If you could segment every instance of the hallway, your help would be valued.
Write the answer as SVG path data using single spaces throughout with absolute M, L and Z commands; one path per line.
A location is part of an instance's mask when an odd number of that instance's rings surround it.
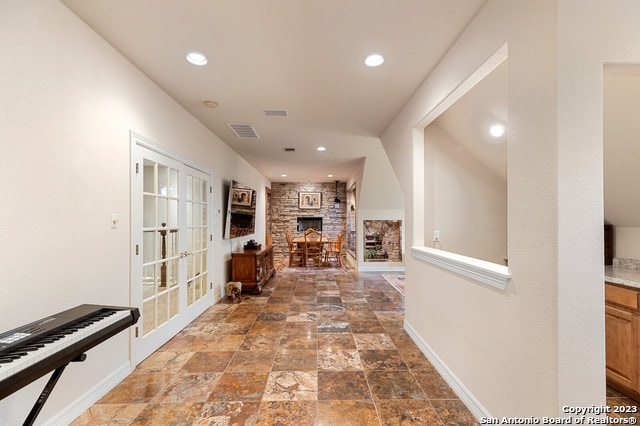
M 280 272 L 265 286 L 262 295 L 244 295 L 241 304 L 229 303 L 225 298 L 213 306 L 165 345 L 138 366 L 134 372 L 76 420 L 73 425 L 315 425 L 473 425 L 478 423 L 402 328 L 404 313 L 404 297 L 378 273 L 355 273 L 330 269 L 299 272 Z

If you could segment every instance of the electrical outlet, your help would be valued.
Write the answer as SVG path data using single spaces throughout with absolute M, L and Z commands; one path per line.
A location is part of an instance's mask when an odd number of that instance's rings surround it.
M 440 231 L 438 230 L 434 230 L 433 233 L 433 242 L 439 242 L 440 238 Z

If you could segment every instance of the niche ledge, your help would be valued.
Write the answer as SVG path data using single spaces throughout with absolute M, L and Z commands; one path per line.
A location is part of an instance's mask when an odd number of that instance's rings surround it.
M 508 271 L 508 267 L 490 262 L 457 254 L 428 247 L 412 247 L 411 251 L 414 258 L 466 277 L 498 289 L 504 291 L 511 277 Z

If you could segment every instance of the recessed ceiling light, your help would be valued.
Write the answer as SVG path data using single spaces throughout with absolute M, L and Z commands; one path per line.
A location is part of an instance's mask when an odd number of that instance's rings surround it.
M 384 62 L 384 58 L 382 55 L 378 54 L 370 54 L 365 60 L 365 64 L 370 67 L 376 67 L 382 65 Z
M 317 146 L 317 151 L 324 151 L 327 149 L 323 146 L 319 146 L 318 148 Z
M 282 174 L 279 176 L 283 177 L 287 177 L 287 174 Z
M 496 124 L 491 126 L 490 130 L 490 134 L 494 137 L 501 137 L 505 132 L 505 126 L 501 124 Z
M 333 174 L 328 174 L 327 177 L 332 178 L 333 176 Z
M 215 108 L 218 106 L 217 102 L 211 100 L 207 100 L 203 102 L 204 106 L 205 106 L 208 108 Z
M 196 52 L 191 52 L 186 55 L 186 59 L 191 63 L 195 65 L 202 66 L 207 64 L 207 59 L 203 54 Z

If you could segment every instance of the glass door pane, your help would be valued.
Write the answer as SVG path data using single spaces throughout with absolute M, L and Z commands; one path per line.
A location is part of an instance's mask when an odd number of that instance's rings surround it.
M 209 213 L 210 175 L 190 167 L 183 162 L 160 153 L 132 134 L 131 225 L 131 293 L 132 305 L 139 308 L 141 317 L 132 332 L 132 361 L 136 365 L 174 336 L 207 308 L 212 302 L 209 279 Z
M 206 260 L 202 261 L 208 256 L 208 225 L 207 216 L 208 212 L 207 205 L 207 189 L 209 184 L 206 178 L 188 174 L 186 179 L 187 183 L 186 209 L 187 215 L 187 244 L 189 255 L 188 254 L 187 279 L 187 304 L 190 305 L 203 298 L 207 293 L 207 287 L 208 273 Z
M 174 306 L 179 306 L 179 292 L 177 288 L 179 281 L 178 270 L 180 229 L 179 224 L 179 171 L 161 163 L 146 158 L 143 163 L 143 235 L 142 254 L 144 275 L 142 292 L 143 302 L 142 312 L 143 336 L 151 333 L 178 313 Z

